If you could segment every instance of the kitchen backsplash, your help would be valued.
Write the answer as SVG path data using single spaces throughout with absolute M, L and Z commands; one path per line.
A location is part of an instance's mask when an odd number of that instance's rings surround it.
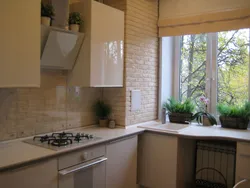
M 66 83 L 66 75 L 62 72 L 53 72 L 43 71 L 41 75 L 41 88 L 20 88 L 0 89 L 0 140 L 6 140 L 29 136 L 48 132 L 61 130 L 95 124 L 96 120 L 92 112 L 91 107 L 95 100 L 97 100 L 101 95 L 100 89 L 96 88 L 88 88 L 68 87 Z

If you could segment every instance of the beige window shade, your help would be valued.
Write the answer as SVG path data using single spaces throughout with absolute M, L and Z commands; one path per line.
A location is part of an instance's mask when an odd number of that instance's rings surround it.
M 173 1 L 169 0 L 160 0 L 160 16 L 158 24 L 159 28 L 159 36 L 175 36 L 189 34 L 195 34 L 213 32 L 223 31 L 230 30 L 234 30 L 242 28 L 250 28 L 250 0 L 221 0 L 219 5 L 215 0 L 205 0 L 198 0 L 180 0 Z

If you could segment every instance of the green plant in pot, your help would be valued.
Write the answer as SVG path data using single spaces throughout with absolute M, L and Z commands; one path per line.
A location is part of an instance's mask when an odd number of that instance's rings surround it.
M 51 21 L 55 15 L 55 13 L 53 5 L 50 3 L 47 4 L 41 3 L 41 24 L 48 26 L 50 26 L 51 22 Z
M 108 118 L 111 113 L 111 109 L 110 105 L 106 104 L 101 100 L 99 100 L 93 105 L 93 109 L 96 115 L 99 119 L 99 124 L 101 127 L 105 127 L 108 126 Z
M 81 14 L 78 12 L 71 12 L 69 16 L 69 20 L 67 21 L 69 21 L 69 25 L 70 29 L 71 30 L 75 32 L 79 32 L 80 25 L 84 22 L 83 21 L 81 17 Z
M 235 106 L 235 105 L 218 104 L 217 107 L 217 109 L 220 115 L 220 120 L 222 127 L 227 128 L 243 129 L 247 129 L 249 123 L 250 113 L 250 102 L 246 102 L 245 104 L 240 106 L 240 105 Z
M 215 118 L 212 114 L 208 113 L 208 109 L 207 111 L 208 105 L 210 100 L 207 98 L 203 96 L 201 97 L 200 98 L 201 108 L 200 106 L 201 111 L 197 112 L 192 118 L 193 120 L 197 120 L 198 123 L 203 125 L 206 126 L 217 125 L 217 122 Z
M 188 124 L 188 122 L 191 122 L 192 118 L 193 112 L 195 108 L 194 104 L 188 99 L 183 102 L 176 101 L 172 96 L 168 101 L 164 103 L 163 107 L 167 109 L 170 122 L 175 123 L 179 123 Z

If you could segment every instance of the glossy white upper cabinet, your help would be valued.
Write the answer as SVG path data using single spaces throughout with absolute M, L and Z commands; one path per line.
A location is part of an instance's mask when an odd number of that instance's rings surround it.
M 70 6 L 71 11 L 77 11 L 82 12 L 84 19 L 84 26 L 81 28 L 84 32 L 84 41 L 74 68 L 69 76 L 69 84 L 71 85 L 83 87 L 123 87 L 123 75 L 124 53 L 124 12 L 98 2 L 91 0 L 83 0 Z
M 1 22 L 0 36 L 0 87 L 40 87 L 40 6 L 41 0 L 27 0 L 23 1 L 11 0 L 0 0 L 0 24 Z

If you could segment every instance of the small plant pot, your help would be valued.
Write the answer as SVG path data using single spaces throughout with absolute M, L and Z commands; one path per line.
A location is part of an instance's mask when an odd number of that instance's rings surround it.
M 79 32 L 80 25 L 76 24 L 70 24 L 69 29 L 70 27 L 70 30 L 75 32 Z
M 192 113 L 171 113 L 170 112 L 169 117 L 170 122 L 174 123 L 189 124 L 187 123 L 191 122 L 192 118 Z
M 99 126 L 102 127 L 108 127 L 108 123 L 109 123 L 108 119 L 100 119 L 99 122 Z
M 212 126 L 207 116 L 203 115 L 203 117 L 202 122 L 203 126 Z
M 49 17 L 41 17 L 41 24 L 46 26 L 50 26 L 51 20 L 51 18 Z
M 224 116 L 220 116 L 219 118 L 222 126 L 224 128 L 242 129 L 246 129 L 248 128 L 249 120 L 250 119 L 246 120 L 241 118 L 229 117 Z

